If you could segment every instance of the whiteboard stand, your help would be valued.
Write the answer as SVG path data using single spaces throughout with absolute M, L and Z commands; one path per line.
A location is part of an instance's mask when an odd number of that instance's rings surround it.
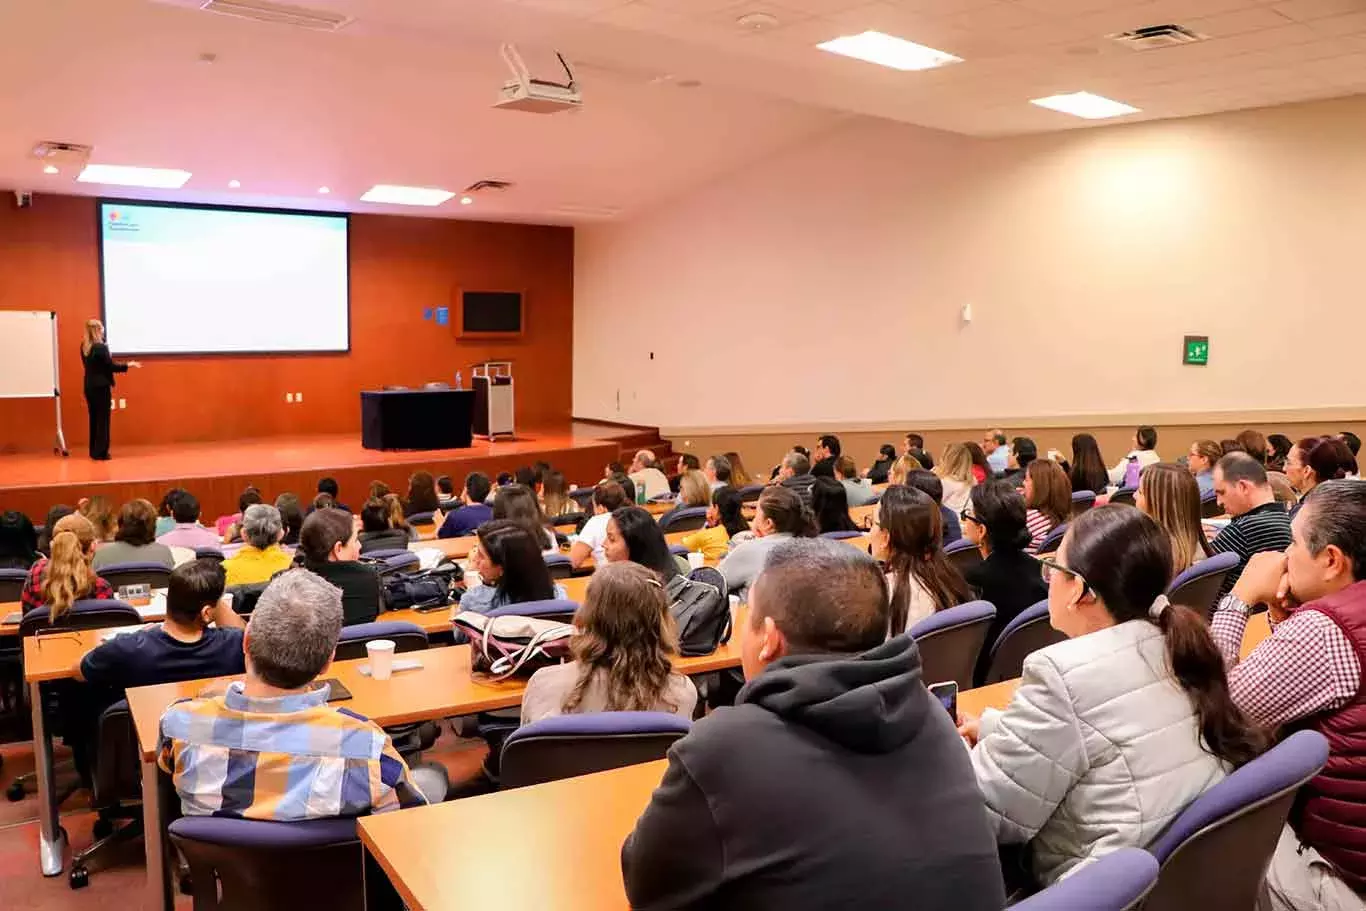
M 0 310 L 0 398 L 53 398 L 55 406 L 55 434 L 53 452 L 65 457 L 70 455 L 64 436 L 60 387 L 57 315 L 54 311 L 14 311 Z

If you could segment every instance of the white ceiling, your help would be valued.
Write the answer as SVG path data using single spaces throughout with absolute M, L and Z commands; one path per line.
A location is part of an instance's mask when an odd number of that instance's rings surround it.
M 1366 91 L 1366 0 L 602 0 L 294 0 L 295 4 L 354 16 L 339 33 L 322 33 L 199 12 L 196 0 L 0 0 L 0 186 L 52 192 L 101 192 L 74 182 L 72 174 L 44 175 L 26 153 L 38 139 L 92 143 L 99 162 L 185 168 L 195 177 L 168 198 L 567 223 L 633 212 L 866 114 L 980 137 L 1075 128 L 1089 123 L 1029 105 L 1029 98 L 1083 89 L 1142 107 L 1135 119 L 1175 117 Z M 496 48 L 507 40 L 518 42 L 537 76 L 558 78 L 552 47 L 576 62 L 586 101 L 583 111 L 543 117 L 490 108 L 505 74 Z M 961 64 L 930 72 L 901 73 L 819 52 L 815 43 L 873 27 L 964 57 Z M 504 195 L 432 209 L 374 206 L 354 201 L 372 183 L 460 187 L 486 176 L 511 179 L 517 186 Z M 1172 21 L 1211 38 L 1191 46 L 1135 53 L 1105 39 L 1107 34 Z M 759 33 L 745 32 L 735 21 L 750 11 L 772 14 L 778 26 Z

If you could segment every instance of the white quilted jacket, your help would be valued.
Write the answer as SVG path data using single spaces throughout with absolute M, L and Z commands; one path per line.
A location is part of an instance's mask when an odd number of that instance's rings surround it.
M 1035 651 L 1024 661 L 1021 685 L 1005 712 L 989 710 L 983 715 L 978 743 L 971 753 L 976 776 L 1000 844 L 1032 842 L 1034 873 L 1043 884 L 1052 883 L 1085 862 L 1127 846 L 1143 847 L 1154 839 L 1187 804 L 1226 775 L 1227 766 L 1203 749 L 1193 703 L 1172 676 L 1161 631 L 1147 620 L 1135 620 Z

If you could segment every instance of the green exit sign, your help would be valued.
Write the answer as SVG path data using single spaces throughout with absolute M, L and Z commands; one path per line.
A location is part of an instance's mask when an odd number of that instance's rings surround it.
M 1183 364 L 1204 366 L 1208 364 L 1209 356 L 1209 338 L 1205 336 L 1184 336 L 1184 351 Z

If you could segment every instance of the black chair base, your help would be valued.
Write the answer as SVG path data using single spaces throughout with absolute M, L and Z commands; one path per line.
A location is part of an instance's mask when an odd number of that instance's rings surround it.
M 110 846 L 126 843 L 143 837 L 144 831 L 140 806 L 119 808 L 100 812 L 94 831 L 97 840 L 84 850 L 73 855 L 69 875 L 69 884 L 72 889 L 84 888 L 89 882 L 88 861 Z M 118 818 L 127 820 L 126 825 L 115 827 L 114 823 Z

